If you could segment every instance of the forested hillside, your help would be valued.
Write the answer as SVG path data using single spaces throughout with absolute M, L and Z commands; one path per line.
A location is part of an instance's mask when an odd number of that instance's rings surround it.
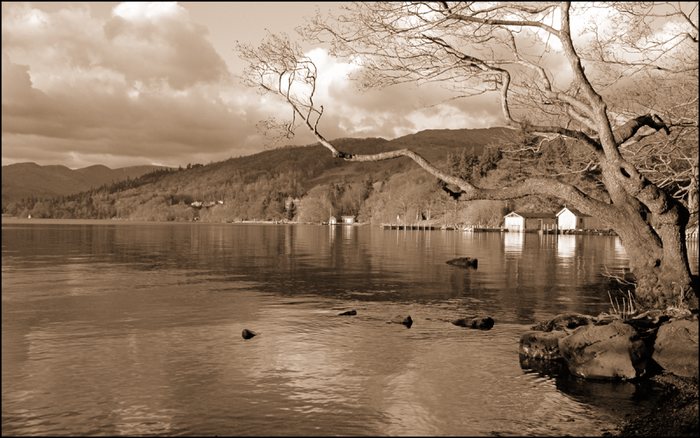
M 197 220 L 215 222 L 262 220 L 313 222 L 327 221 L 331 215 L 357 215 L 359 222 L 434 221 L 445 223 L 469 223 L 498 226 L 506 208 L 526 208 L 553 211 L 559 206 L 547 200 L 532 198 L 506 204 L 494 201 L 456 202 L 442 190 L 435 179 L 406 158 L 368 163 L 351 163 L 336 159 L 319 145 L 285 147 L 206 165 L 197 164 L 176 170 L 161 170 L 115 184 L 72 195 L 49 199 L 29 198 L 9 203 L 4 212 L 21 217 L 84 218 L 112 218 L 157 221 L 186 221 Z M 378 138 L 334 140 L 342 149 L 351 153 L 370 153 L 409 147 L 445 169 L 468 177 L 477 183 L 499 184 L 511 182 L 537 171 L 523 155 L 503 153 L 504 145 L 522 141 L 517 132 L 503 128 L 469 130 L 428 130 L 389 141 Z M 550 166 L 565 158 L 552 146 Z

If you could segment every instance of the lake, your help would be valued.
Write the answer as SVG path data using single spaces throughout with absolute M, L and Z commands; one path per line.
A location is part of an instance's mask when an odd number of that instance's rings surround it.
M 625 415 L 653 405 L 656 393 L 640 384 L 592 382 L 548 376 L 521 369 L 518 359 L 518 337 L 534 323 L 566 311 L 594 314 L 610 310 L 608 291 L 618 290 L 602 273 L 620 274 L 627 266 L 626 254 L 617 237 L 387 230 L 369 226 L 342 226 L 116 222 L 102 221 L 2 220 L 2 435 L 599 435 L 615 429 Z M 489 332 L 455 327 L 448 320 L 476 313 L 489 314 L 497 322 Z M 479 258 L 478 270 L 468 270 L 446 265 L 446 260 L 463 256 Z M 414 321 L 412 328 L 386 322 L 408 314 Z M 260 334 L 244 341 L 240 333 L 246 327 Z M 337 315 L 356 308 L 357 316 Z

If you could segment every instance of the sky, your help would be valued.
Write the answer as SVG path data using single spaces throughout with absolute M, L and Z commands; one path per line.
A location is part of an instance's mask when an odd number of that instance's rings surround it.
M 241 83 L 242 63 L 235 50 L 236 41 L 255 44 L 269 31 L 291 33 L 311 15 L 337 10 L 337 2 L 144 2 L 124 3 L 102 2 L 37 3 L 2 2 L 2 165 L 31 161 L 42 165 L 62 164 L 74 169 L 101 163 L 112 168 L 148 164 L 172 166 L 219 161 L 289 144 L 313 144 L 314 138 L 301 130 L 294 139 L 275 139 L 260 128 L 260 123 L 272 116 L 284 118 L 290 111 L 281 99 L 262 95 Z M 307 45 L 303 47 L 319 68 L 319 86 L 316 100 L 326 108 L 321 127 L 326 138 L 353 137 L 383 137 L 389 139 L 426 129 L 504 126 L 498 100 L 485 96 L 435 105 L 447 97 L 439 89 L 410 85 L 362 92 L 347 76 L 357 67 L 329 56 L 325 47 Z
M 288 144 L 313 144 L 314 138 L 300 130 L 294 139 L 279 139 L 259 127 L 269 116 L 286 117 L 290 113 L 282 100 L 262 95 L 240 82 L 243 66 L 235 51 L 235 42 L 256 43 L 266 35 L 266 31 L 294 33 L 294 28 L 317 11 L 333 10 L 338 5 L 324 2 L 261 2 L 105 3 L 101 2 L 37 3 L 2 2 L 2 165 L 31 161 L 42 165 L 62 164 L 74 169 L 100 163 L 112 168 L 146 164 L 174 166 L 214 162 Z M 361 94 L 347 76 L 353 66 L 330 58 L 323 47 L 307 47 L 324 78 L 317 97 L 328 109 L 323 126 L 327 138 L 352 137 L 383 137 L 388 139 L 430 128 L 490 127 L 500 123 L 497 104 L 483 105 L 468 111 L 452 106 L 426 108 L 436 102 L 419 94 L 414 87 Z M 400 111 L 388 110 L 400 100 Z

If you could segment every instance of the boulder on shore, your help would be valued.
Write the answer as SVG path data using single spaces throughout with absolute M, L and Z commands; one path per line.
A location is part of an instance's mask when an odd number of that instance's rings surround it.
M 633 327 L 621 321 L 614 321 L 606 325 L 587 325 L 577 328 L 571 335 L 561 338 L 558 343 L 560 353 L 566 362 L 570 373 L 578 377 L 594 379 L 633 379 L 644 375 L 650 354 L 644 342 Z
M 466 268 L 471 268 L 476 269 L 478 266 L 478 259 L 469 257 L 460 257 L 447 261 L 446 263 L 454 266 Z
M 680 319 L 672 321 L 662 325 L 658 330 L 654 346 L 654 352 L 652 357 L 654 361 L 667 371 L 678 376 L 698 378 L 698 321 L 696 316 L 694 319 Z
M 480 317 L 474 317 L 460 318 L 452 321 L 452 324 L 463 327 L 475 329 L 485 330 L 489 330 L 493 327 L 495 322 L 493 318 L 489 316 L 482 316 Z

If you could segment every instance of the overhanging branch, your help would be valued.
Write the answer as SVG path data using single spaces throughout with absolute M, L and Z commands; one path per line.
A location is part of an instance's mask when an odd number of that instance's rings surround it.
M 463 201 L 476 200 L 511 200 L 533 195 L 543 195 L 562 200 L 568 204 L 586 214 L 594 215 L 610 222 L 618 213 L 611 205 L 593 198 L 589 196 L 573 185 L 567 184 L 552 178 L 528 178 L 514 186 L 495 189 L 490 189 L 473 187 L 469 190 L 454 190 L 444 183 L 440 185 L 443 190 L 454 199 Z
M 630 120 L 621 126 L 615 129 L 614 133 L 614 137 L 617 144 L 621 144 L 632 138 L 642 128 L 646 126 L 652 128 L 656 131 L 663 130 L 668 135 L 670 134 L 670 130 L 668 126 L 658 115 L 647 114 L 645 115 L 639 116 Z
M 584 213 L 601 217 L 604 221 L 611 222 L 613 217 L 618 214 L 612 206 L 589 196 L 573 185 L 567 184 L 552 178 L 529 178 L 515 186 L 496 189 L 489 189 L 476 187 L 467 180 L 448 174 L 435 167 L 416 152 L 407 149 L 403 149 L 375 154 L 363 154 L 355 155 L 342 152 L 333 146 L 317 133 L 312 131 L 317 138 L 327 147 L 331 146 L 335 156 L 347 161 L 364 162 L 379 161 L 404 157 L 408 157 L 429 173 L 443 182 L 443 189 L 455 199 L 466 200 L 504 200 L 515 199 L 533 195 L 544 195 L 563 200 Z M 450 190 L 447 184 L 459 187 L 458 191 Z

